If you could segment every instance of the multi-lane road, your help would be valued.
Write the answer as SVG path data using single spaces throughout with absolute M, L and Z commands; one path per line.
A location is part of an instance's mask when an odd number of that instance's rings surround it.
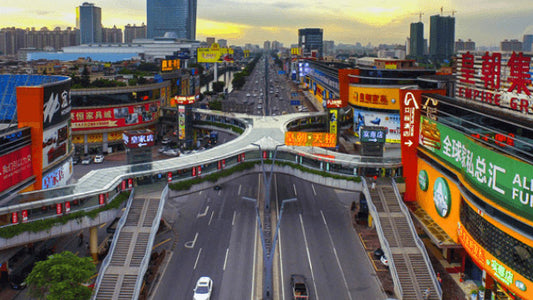
M 196 279 L 202 276 L 210 276 L 214 282 L 214 293 L 212 299 L 260 299 L 262 277 L 260 239 L 255 207 L 255 202 L 245 199 L 262 197 L 263 189 L 261 175 L 249 175 L 223 185 L 221 190 L 210 189 L 180 197 L 169 199 L 165 208 L 165 218 L 170 220 L 177 237 L 175 248 L 153 295 L 153 299 L 191 299 Z M 273 211 L 279 214 L 280 201 L 296 197 L 296 201 L 286 203 L 282 217 L 274 266 L 274 293 L 281 299 L 290 299 L 289 275 L 295 273 L 306 275 L 312 299 L 384 299 L 385 295 L 370 262 L 351 225 L 349 206 L 356 195 L 309 183 L 291 176 L 278 174 L 273 176 L 271 197 Z

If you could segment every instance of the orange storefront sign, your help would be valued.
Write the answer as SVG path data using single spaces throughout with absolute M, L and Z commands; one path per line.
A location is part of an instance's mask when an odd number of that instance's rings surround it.
M 285 145 L 290 146 L 301 146 L 324 147 L 336 147 L 336 136 L 335 134 L 320 132 L 285 132 Z
M 350 86 L 349 89 L 349 103 L 356 106 L 363 107 L 376 108 L 383 109 L 400 110 L 399 96 L 400 98 L 400 92 L 398 88 L 376 88 L 372 87 Z

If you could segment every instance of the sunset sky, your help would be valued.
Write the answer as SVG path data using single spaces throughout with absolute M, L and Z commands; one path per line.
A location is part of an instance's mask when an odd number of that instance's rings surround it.
M 444 8 L 444 15 L 449 15 L 455 9 L 456 27 L 456 39 L 472 39 L 477 45 L 496 46 L 504 39 L 522 39 L 523 34 L 533 34 L 533 0 L 449 0 L 445 1 L 411 0 L 375 0 L 371 1 L 351 0 L 309 0 L 305 1 L 297 0 L 198 0 L 197 23 L 197 40 L 204 40 L 208 36 L 227 39 L 229 44 L 240 45 L 247 43 L 261 44 L 266 40 L 278 40 L 286 46 L 297 42 L 297 28 L 318 27 L 324 29 L 324 39 L 341 43 L 354 44 L 358 41 L 364 45 L 370 42 L 374 45 L 381 43 L 404 43 L 409 33 L 409 24 L 419 20 L 419 12 L 423 13 L 422 19 L 425 36 L 429 36 L 429 16 L 441 13 L 439 9 Z M 44 26 L 52 29 L 58 26 L 62 28 L 75 27 L 75 8 L 85 2 L 68 0 L 1 0 L 0 9 L 0 28 L 13 26 L 19 28 L 34 27 L 38 29 Z M 116 26 L 123 29 L 124 25 L 146 23 L 146 0 L 99 0 L 90 2 L 102 8 L 102 22 L 105 27 Z

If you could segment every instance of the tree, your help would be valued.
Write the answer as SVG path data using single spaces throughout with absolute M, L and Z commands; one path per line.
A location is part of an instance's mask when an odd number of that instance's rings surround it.
M 223 92 L 224 86 L 225 86 L 225 82 L 221 81 L 215 81 L 217 82 L 213 82 L 212 85 L 213 90 L 215 93 L 219 93 Z
M 92 291 L 89 287 L 82 285 L 88 282 L 91 276 L 95 274 L 96 268 L 90 257 L 85 257 L 81 258 L 69 251 L 66 251 L 61 253 L 50 255 L 47 260 L 37 262 L 31 273 L 28 276 L 26 280 L 32 297 L 43 299 L 44 298 L 53 300 L 58 299 L 64 300 L 71 299 L 90 299 Z

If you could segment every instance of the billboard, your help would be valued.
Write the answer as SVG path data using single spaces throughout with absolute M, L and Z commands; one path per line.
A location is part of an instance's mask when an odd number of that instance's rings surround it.
M 400 110 L 400 103 L 399 99 L 400 95 L 400 91 L 399 88 L 383 88 L 385 87 L 378 88 L 372 87 L 350 86 L 349 89 L 349 95 L 348 102 L 352 105 L 362 107 L 396 110 Z
M 473 101 L 494 107 L 513 111 L 522 114 L 533 116 L 533 94 L 532 79 L 533 67 L 530 56 L 524 56 L 522 52 L 509 54 L 495 52 L 491 53 L 487 52 L 483 55 L 475 55 L 467 52 L 457 56 L 456 88 L 455 93 L 456 97 L 465 101 Z
M 178 70 L 180 69 L 180 59 L 165 59 L 161 60 L 161 71 L 164 72 L 168 72 Z
M 210 48 L 197 48 L 197 63 L 207 63 L 228 62 L 232 62 L 234 61 L 233 57 L 234 51 L 232 48 L 220 48 L 218 43 L 213 43 Z
M 194 104 L 196 100 L 197 97 L 199 97 L 199 95 L 197 96 L 193 95 L 191 96 L 176 96 L 171 99 L 171 106 L 175 107 L 177 105 L 185 105 Z
M 1 156 L 0 157 L 0 192 L 1 192 L 25 180 L 33 175 L 31 148 L 31 144 L 24 147 Z
M 331 133 L 319 132 L 301 132 L 289 131 L 285 133 L 285 145 L 290 146 L 301 146 L 320 147 L 324 147 L 331 148 L 336 147 L 336 135 Z
M 338 117 L 338 110 L 336 109 L 330 109 L 329 112 L 329 133 L 337 135 Z
M 385 143 L 386 139 L 387 132 L 387 128 L 378 126 L 364 126 L 360 128 L 360 141 L 363 143 L 370 142 L 381 143 Z
M 533 195 L 532 191 L 533 185 L 533 166 L 514 158 L 492 150 L 476 142 L 471 138 L 462 133 L 421 115 L 420 124 L 420 146 L 429 151 L 447 163 L 462 174 L 466 180 L 490 200 L 515 214 L 528 219 L 533 219 Z
M 72 159 L 69 159 L 63 163 L 63 164 L 49 172 L 45 175 L 43 175 L 42 182 L 42 189 L 47 189 L 66 185 L 68 181 L 72 176 L 73 172 Z
M 145 102 L 119 106 L 111 106 L 96 108 L 77 108 L 72 110 L 71 117 L 72 131 L 92 130 L 103 129 L 110 129 L 120 127 L 127 127 L 151 123 L 157 121 L 160 104 L 159 100 Z
M 183 105 L 179 105 L 181 106 L 178 106 L 178 129 L 179 135 L 178 133 L 179 140 L 183 140 L 186 139 L 186 119 L 185 106 Z
M 68 121 L 65 121 L 54 126 L 50 127 L 43 132 L 42 153 L 43 157 L 42 164 L 43 169 L 45 169 L 50 165 L 59 160 L 68 154 L 70 150 Z
M 354 107 L 354 131 L 359 138 L 360 134 L 360 130 L 362 126 L 382 126 L 387 128 L 387 136 L 386 143 L 400 143 L 401 138 L 400 121 L 400 117 L 398 113 L 383 112 L 375 111 L 361 110 Z
M 45 85 L 43 89 L 43 128 L 45 129 L 49 127 L 62 122 L 68 120 L 71 110 L 71 103 L 70 90 L 71 82 L 69 79 L 57 84 Z
M 122 135 L 125 146 L 130 149 L 134 148 L 138 148 L 149 147 L 154 146 L 154 133 L 150 130 L 142 130 L 124 131 L 123 135 Z

